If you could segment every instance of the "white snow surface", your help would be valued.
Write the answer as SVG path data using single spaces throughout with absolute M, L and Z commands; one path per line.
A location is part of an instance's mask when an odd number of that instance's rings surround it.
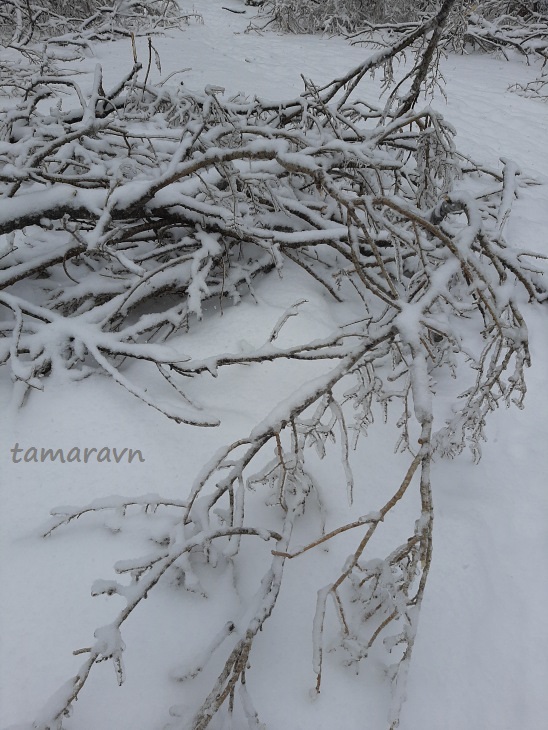
M 17 412 L 11 405 L 12 382 L 4 371 L 0 376 L 0 402 L 4 415 L 0 428 L 0 629 L 0 722 L 2 727 L 31 722 L 86 658 L 71 652 L 89 646 L 97 627 L 108 626 L 121 606 L 119 596 L 89 595 L 94 582 L 114 579 L 114 563 L 148 553 L 136 509 L 125 531 L 116 511 L 82 518 L 44 540 L 38 535 L 52 508 L 61 505 L 83 505 L 115 495 L 134 497 L 152 493 L 184 501 L 199 470 L 222 445 L 246 436 L 281 401 L 327 372 L 325 364 L 277 362 L 261 368 L 242 366 L 192 380 L 188 392 L 222 421 L 217 429 L 175 425 L 106 378 L 91 378 L 69 385 L 52 381 Z M 414 650 L 400 730 L 541 730 L 548 723 L 548 489 L 547 411 L 548 313 L 545 305 L 525 305 L 532 356 L 525 410 L 500 410 L 493 414 L 479 465 L 466 453 L 452 461 L 436 460 L 432 475 L 435 511 L 434 556 Z M 354 551 L 356 530 L 337 537 L 328 551 L 317 548 L 286 564 L 279 602 L 253 647 L 248 683 L 261 719 L 269 730 L 386 730 L 389 696 L 385 668 L 391 662 L 382 647 L 356 670 L 343 666 L 339 654 L 326 655 L 321 695 L 313 700 L 312 633 L 317 591 L 337 578 L 341 555 Z M 211 687 L 211 675 L 178 682 L 173 677 L 188 675 L 228 619 L 242 614 L 229 569 L 203 588 L 212 598 L 160 584 L 122 627 L 126 682 L 119 688 L 111 661 L 96 666 L 65 727 L 74 730 L 160 730 L 169 720 L 168 707 L 178 705 L 180 728 Z M 518 59 L 508 61 L 484 55 L 450 56 L 442 62 L 447 102 L 439 95 L 431 103 L 456 127 L 458 148 L 491 166 L 508 157 L 540 184 L 522 189 L 506 228 L 506 239 L 546 254 L 548 250 L 548 105 L 508 92 L 510 83 L 531 81 L 539 71 Z M 235 0 L 202 0 L 194 5 L 205 21 L 153 40 L 162 60 L 162 75 L 191 66 L 179 78 L 197 90 L 209 85 L 274 99 L 290 98 L 301 91 L 300 72 L 317 82 L 327 81 L 360 62 L 369 51 L 335 38 L 244 32 L 254 11 Z M 284 345 L 328 335 L 338 323 L 323 290 L 289 266 L 281 274 L 273 272 L 257 286 L 257 300 L 208 313 L 208 326 L 192 329 L 181 346 L 195 358 L 261 346 L 284 311 L 300 299 L 307 300 L 282 329 Z M 343 469 L 336 459 L 314 466 L 327 504 L 327 531 L 380 507 L 401 481 L 408 459 L 393 454 L 394 428 L 375 422 L 353 463 L 356 478 L 354 507 L 347 507 Z M 141 450 L 145 461 L 110 463 L 13 463 L 10 450 L 17 441 L 22 448 L 123 447 Z M 96 46 L 81 85 L 92 84 L 94 64 L 103 63 L 107 87 L 132 65 L 130 41 Z M 250 536 L 255 550 L 248 570 L 253 577 L 273 544 Z M 417 515 L 412 496 L 404 498 L 391 517 L 396 527 Z M 319 532 L 319 516 L 310 514 L 296 540 L 304 545 Z M 374 99 L 380 80 L 365 79 L 361 91 Z M 213 720 L 211 730 L 245 730 Z M 146 39 L 138 40 L 138 52 L 146 59 Z M 382 556 L 383 536 L 371 545 Z M 246 11 L 246 15 L 227 12 L 222 5 Z M 244 589 L 252 578 L 239 576 Z

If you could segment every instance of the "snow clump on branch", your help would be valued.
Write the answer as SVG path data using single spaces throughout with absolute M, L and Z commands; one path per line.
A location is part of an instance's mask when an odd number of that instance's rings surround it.
M 174 421 L 214 427 L 219 421 L 184 390 L 190 378 L 216 375 L 219 369 L 289 360 L 326 362 L 325 374 L 310 379 L 245 435 L 212 455 L 177 503 L 154 496 L 56 510 L 45 536 L 78 518 L 111 509 L 144 510 L 153 524 L 159 510 L 168 510 L 161 537 L 155 529 L 152 553 L 115 565 L 120 580 L 95 583 L 94 593 L 118 594 L 126 603 L 108 627 L 97 631 L 78 674 L 64 685 L 34 724 L 35 730 L 60 729 L 96 662 L 113 659 L 118 682 L 123 682 L 121 625 L 165 576 L 181 576 L 187 589 L 202 593 L 195 569 L 197 562 L 215 571 L 245 553 L 249 540 L 264 540 L 273 547 L 251 609 L 229 619 L 207 654 L 183 678 L 197 676 L 212 653 L 225 656 L 213 674 L 211 691 L 198 702 L 189 728 L 204 730 L 216 714 L 233 710 L 236 696 L 249 723 L 259 722 L 244 678 L 255 639 L 276 606 L 286 562 L 348 530 L 362 529 L 363 537 L 332 583 L 319 590 L 313 636 L 316 691 L 321 689 L 326 609 L 331 605 L 339 623 L 339 642 L 349 664 L 365 660 L 374 644 L 381 641 L 393 655 L 394 704 L 390 722 L 396 727 L 432 554 L 433 513 L 429 466 L 434 452 L 455 456 L 468 444 L 479 458 L 486 418 L 500 403 L 522 406 L 529 353 L 521 300 L 547 298 L 531 253 L 508 246 L 503 229 L 519 186 L 527 183 L 517 166 L 505 160 L 502 171 L 487 169 L 458 153 L 451 125 L 433 108 L 417 108 L 417 96 L 430 58 L 417 58 L 407 91 L 379 107 L 353 94 L 362 77 L 407 49 L 418 38 L 416 29 L 323 88 L 306 81 L 303 94 L 281 102 L 252 97 L 225 98 L 218 87 L 198 92 L 164 81 L 143 80 L 139 63 L 112 89 L 104 89 L 100 66 L 88 94 L 70 77 L 36 77 L 27 86 L 21 103 L 4 117 L 0 132 L 1 337 L 0 363 L 11 370 L 19 401 L 45 386 L 51 373 L 70 382 L 101 372 Z M 277 338 L 288 316 L 298 316 L 298 303 L 291 307 L 259 348 L 198 359 L 185 354 L 185 332 L 208 324 L 202 317 L 209 302 L 236 303 L 253 291 L 254 280 L 296 266 L 322 286 L 337 308 L 362 312 L 322 339 L 283 348 Z M 293 531 L 311 501 L 322 506 L 321 491 L 308 466 L 311 445 L 322 458 L 329 440 L 339 441 L 348 499 L 364 487 L 352 472 L 351 449 L 369 429 L 378 410 L 390 416 L 398 410 L 399 450 L 410 456 L 408 467 L 382 507 L 327 534 L 320 523 L 317 539 L 299 551 L 291 543 Z M 411 488 L 417 491 L 420 509 L 409 538 L 373 561 L 365 551 L 385 517 Z M 131 378 L 130 362 L 137 360 L 173 387 L 175 399 L 161 402 Z M 458 372 L 466 386 L 448 414 L 435 413 L 436 393 Z M 277 510 L 276 530 L 261 516 L 261 503 Z M 59 100 L 59 89 L 70 90 L 71 105 L 40 103 Z

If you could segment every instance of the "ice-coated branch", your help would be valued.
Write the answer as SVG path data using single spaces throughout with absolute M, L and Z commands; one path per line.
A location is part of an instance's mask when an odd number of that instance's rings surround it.
M 96 662 L 112 659 L 119 683 L 123 678 L 121 624 L 164 578 L 203 595 L 196 568 L 244 570 L 249 539 L 275 540 L 274 550 L 265 550 L 262 577 L 238 615 L 228 615 L 183 678 L 207 673 L 210 692 L 195 699 L 192 721 L 173 720 L 179 730 L 205 730 L 215 716 L 232 712 L 237 701 L 252 727 L 260 723 L 246 681 L 256 636 L 276 607 L 286 561 L 353 530 L 358 543 L 330 584 L 319 589 L 313 641 L 317 689 L 321 685 L 326 609 L 332 603 L 340 628 L 339 644 L 346 663 L 359 662 L 381 643 L 393 655 L 394 707 L 390 723 L 396 728 L 432 554 L 433 509 L 429 465 L 434 452 L 454 456 L 468 444 L 478 457 L 488 414 L 501 403 L 522 405 L 529 350 L 520 296 L 545 301 L 540 260 L 506 242 L 505 227 L 517 189 L 529 183 L 508 159 L 499 172 L 458 154 L 453 129 L 434 108 L 417 109 L 415 87 L 399 106 L 381 110 L 354 97 L 363 74 L 397 57 L 417 40 L 435 37 L 432 17 L 413 27 L 406 26 L 389 46 L 321 89 L 307 80 L 302 95 L 283 101 L 225 96 L 219 87 L 193 91 L 167 78 L 155 84 L 138 63 L 107 93 L 98 67 L 89 92 L 69 75 L 46 73 L 22 81 L 23 98 L 0 126 L 0 361 L 22 392 L 47 387 L 50 372 L 71 381 L 100 372 L 170 419 L 192 425 L 215 426 L 219 419 L 186 391 L 189 379 L 206 381 L 226 368 L 246 373 L 283 360 L 316 367 L 247 434 L 221 447 L 198 469 L 194 480 L 180 479 L 178 499 L 116 497 L 54 510 L 44 536 L 86 515 L 113 510 L 121 517 L 141 509 L 151 536 L 151 552 L 115 563 L 115 577 L 94 582 L 93 595 L 120 595 L 126 605 L 89 646 L 75 650 L 90 655 L 35 723 L 37 730 L 58 730 Z M 188 330 L 201 328 L 252 292 L 255 280 L 296 268 L 314 284 L 321 284 L 340 324 L 329 336 L 283 345 L 284 327 L 289 317 L 299 318 L 306 302 L 297 291 L 278 321 L 261 332 L 263 344 L 243 353 L 216 349 L 202 358 L 187 354 Z M 410 455 L 406 474 L 367 515 L 327 531 L 321 484 L 309 462 L 325 457 L 334 440 L 348 502 L 365 488 L 360 470 L 353 469 L 354 450 L 378 416 L 393 418 L 398 431 L 396 449 Z M 414 489 L 421 509 L 405 543 L 395 539 L 385 555 L 368 554 L 388 514 Z M 432 421 L 436 394 L 457 373 L 464 382 L 447 420 Z M 292 543 L 293 529 L 312 502 L 318 515 L 316 532 L 304 548 Z M 170 398 L 155 397 L 132 366 L 136 362 L 168 390 Z M 416 85 L 422 85 L 432 54 L 415 66 Z M 170 515 L 155 532 L 153 512 Z

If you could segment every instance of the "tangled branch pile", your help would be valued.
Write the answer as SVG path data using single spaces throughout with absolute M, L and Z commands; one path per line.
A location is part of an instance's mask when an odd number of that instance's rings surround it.
M 177 0 L 82 0 L 4 0 L 0 13 L 0 33 L 3 43 L 10 46 L 24 46 L 33 41 L 44 40 L 56 44 L 75 44 L 98 39 L 103 40 L 129 34 L 144 27 L 147 32 L 178 26 L 188 15 L 181 14 Z
M 430 16 L 436 8 L 436 3 L 431 0 L 422 0 L 418 3 L 411 0 L 398 0 L 398 2 L 386 2 L 386 0 L 374 0 L 364 3 L 359 0 L 329 0 L 319 3 L 314 0 L 266 0 L 261 6 L 261 12 L 269 21 L 285 32 L 306 33 L 326 32 L 331 33 L 349 33 L 372 23 L 403 23 Z
M 285 32 L 306 33 L 322 32 L 350 34 L 354 42 L 381 45 L 392 44 L 395 36 L 405 34 L 427 22 L 440 4 L 432 0 L 387 2 L 382 0 L 364 3 L 357 0 L 330 0 L 320 3 L 315 0 L 268 0 L 261 6 L 268 25 L 273 23 Z M 548 58 L 548 3 L 529 0 L 515 2 L 506 0 L 458 0 L 453 3 L 449 22 L 445 25 L 441 46 L 461 51 L 472 48 L 487 52 L 498 51 L 505 54 L 507 50 L 514 49 L 524 56 L 538 56 L 544 61 Z
M 79 71 L 60 67 L 60 63 L 71 61 L 81 61 L 86 55 L 93 56 L 93 42 L 143 35 L 152 35 L 163 32 L 170 28 L 179 28 L 192 19 L 201 22 L 201 16 L 196 12 L 182 12 L 176 0 L 73 0 L 66 2 L 59 0 L 5 0 L 0 6 L 0 96 L 10 98 L 25 94 L 36 77 L 76 77 Z
M 111 90 L 104 90 L 101 69 L 97 68 L 92 92 L 86 95 L 72 78 L 37 78 L 26 88 L 23 102 L 4 116 L 0 130 L 0 363 L 10 368 L 21 402 L 31 390 L 44 388 L 51 373 L 70 382 L 100 371 L 170 418 L 193 425 L 213 426 L 219 421 L 185 393 L 187 380 L 225 368 L 280 360 L 325 361 L 325 373 L 302 386 L 245 437 L 226 446 L 204 465 L 181 502 L 151 498 L 103 501 L 80 508 L 55 511 L 46 535 L 86 513 L 122 509 L 168 510 L 161 538 L 155 528 L 153 553 L 115 565 L 121 581 L 97 581 L 92 594 L 119 594 L 126 603 L 111 625 L 98 629 L 85 661 L 32 726 L 36 730 L 59 730 L 96 662 L 112 658 L 119 682 L 123 682 L 122 624 L 159 581 L 181 574 L 187 587 L 196 587 L 198 566 L 220 571 L 244 558 L 248 541 L 258 537 L 274 544 L 250 612 L 231 617 L 188 678 L 207 668 L 214 680 L 189 725 L 174 707 L 172 727 L 204 730 L 217 712 L 240 712 L 252 728 L 259 724 L 245 681 L 255 638 L 275 608 L 287 560 L 296 556 L 291 543 L 292 531 L 311 500 L 322 499 L 307 466 L 311 444 L 322 455 L 329 437 L 340 439 L 349 500 L 360 485 L 352 475 L 350 449 L 372 422 L 375 409 L 400 404 L 398 448 L 411 454 L 408 471 L 380 508 L 326 535 L 321 526 L 310 549 L 349 529 L 366 531 L 334 582 L 319 591 L 314 628 L 314 668 L 319 692 L 322 674 L 325 614 L 330 600 L 340 624 L 340 644 L 350 663 L 363 660 L 376 642 L 383 642 L 394 655 L 395 701 L 391 724 L 397 726 L 402 684 L 410 658 L 432 553 L 432 504 L 429 467 L 433 453 L 456 455 L 468 443 L 478 455 L 487 415 L 501 403 L 522 403 L 525 393 L 524 368 L 529 362 L 526 327 L 518 305 L 523 292 L 532 300 L 546 297 L 530 255 L 506 245 L 502 234 L 521 175 L 509 161 L 501 172 L 482 168 L 456 152 L 453 128 L 435 110 L 414 107 L 426 65 L 419 59 L 410 92 L 389 112 L 351 96 L 363 75 L 399 54 L 417 37 L 415 31 L 322 89 L 308 82 L 302 95 L 280 103 L 240 97 L 225 100 L 216 86 L 199 93 L 166 82 L 153 85 L 142 79 L 138 65 Z M 184 355 L 185 331 L 197 326 L 210 300 L 238 302 L 252 287 L 255 278 L 296 265 L 326 289 L 335 304 L 353 302 L 363 313 L 325 338 L 288 348 L 277 343 L 283 317 L 261 349 L 194 360 Z M 365 554 L 371 538 L 391 510 L 415 482 L 422 506 L 409 538 L 376 561 Z M 445 423 L 434 423 L 433 402 L 438 382 L 457 371 L 467 385 Z M 174 401 L 157 401 L 130 373 L 136 359 L 174 387 Z M 248 518 L 250 500 L 275 505 L 279 524 L 271 528 L 272 508 L 260 524 Z M 71 91 L 69 109 L 58 103 L 58 90 Z

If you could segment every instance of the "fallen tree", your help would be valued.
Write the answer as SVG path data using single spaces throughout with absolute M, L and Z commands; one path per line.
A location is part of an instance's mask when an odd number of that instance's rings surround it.
M 85 515 L 144 509 L 153 524 L 158 508 L 173 514 L 162 537 L 154 533 L 153 552 L 115 565 L 119 579 L 95 582 L 92 595 L 121 595 L 125 605 L 108 626 L 97 629 L 82 665 L 32 724 L 34 730 L 59 730 L 97 662 L 112 659 L 119 683 L 124 680 L 122 625 L 160 581 L 182 574 L 189 589 L 197 589 L 196 565 L 220 571 L 229 563 L 244 561 L 249 541 L 261 538 L 273 546 L 250 613 L 229 617 L 185 679 L 207 670 L 212 690 L 198 701 L 190 723 L 173 707 L 171 727 L 204 730 L 216 714 L 240 712 L 251 728 L 260 724 L 245 681 L 255 639 L 276 606 L 286 562 L 350 529 L 363 534 L 334 581 L 319 589 L 313 635 L 316 691 L 320 692 L 324 659 L 324 618 L 329 605 L 339 621 L 339 642 L 350 663 L 361 662 L 380 641 L 393 655 L 394 700 L 389 725 L 396 728 L 432 555 L 433 508 L 429 465 L 434 454 L 456 456 L 468 444 L 478 459 L 488 414 L 501 404 L 523 404 L 529 350 L 520 301 L 546 299 L 534 254 L 507 245 L 503 232 L 518 186 L 527 183 L 514 163 L 505 160 L 502 171 L 486 169 L 456 151 L 453 128 L 433 108 L 417 109 L 418 94 L 431 62 L 432 35 L 417 59 L 407 92 L 379 108 L 353 95 L 362 77 L 390 61 L 420 38 L 440 31 L 444 16 L 438 16 L 323 88 L 306 81 L 302 95 L 278 103 L 257 97 L 224 99 L 218 86 L 198 92 L 164 81 L 151 85 L 138 64 L 114 88 L 106 90 L 98 66 L 92 91 L 86 95 L 72 77 L 34 77 L 19 106 L 3 116 L 0 156 L 0 306 L 0 363 L 10 369 L 20 404 L 53 373 L 69 383 L 101 372 L 171 419 L 196 426 L 214 426 L 220 421 L 185 392 L 185 383 L 201 374 L 280 360 L 326 363 L 324 374 L 305 382 L 249 433 L 215 453 L 190 484 L 182 483 L 180 501 L 148 495 L 141 498 L 101 500 L 83 507 L 55 509 L 44 536 Z M 325 338 L 285 348 L 277 340 L 287 318 L 298 314 L 298 302 L 285 313 L 259 349 L 195 359 L 184 354 L 185 331 L 206 325 L 209 302 L 229 306 L 253 291 L 254 279 L 296 265 L 322 286 L 337 307 L 351 302 L 362 311 Z M 322 500 L 308 466 L 310 445 L 323 455 L 328 439 L 339 440 L 348 500 L 361 485 L 352 470 L 351 448 L 370 426 L 376 409 L 389 411 L 399 404 L 397 449 L 408 455 L 408 466 L 398 485 L 386 485 L 386 501 L 354 521 L 328 532 L 320 525 L 316 539 L 300 551 L 292 547 L 291 534 L 311 500 Z M 372 561 L 367 553 L 370 540 L 393 508 L 411 488 L 417 491 L 419 512 L 407 540 L 396 542 L 388 553 Z M 456 373 L 465 386 L 446 422 L 434 421 L 435 384 Z M 131 379 L 131 361 L 138 361 L 174 388 L 174 400 L 155 400 L 140 380 Z M 250 518 L 249 501 L 276 506 L 277 529 L 268 528 L 268 519 Z M 41 104 L 58 98 L 58 90 L 70 91 L 71 106 Z

